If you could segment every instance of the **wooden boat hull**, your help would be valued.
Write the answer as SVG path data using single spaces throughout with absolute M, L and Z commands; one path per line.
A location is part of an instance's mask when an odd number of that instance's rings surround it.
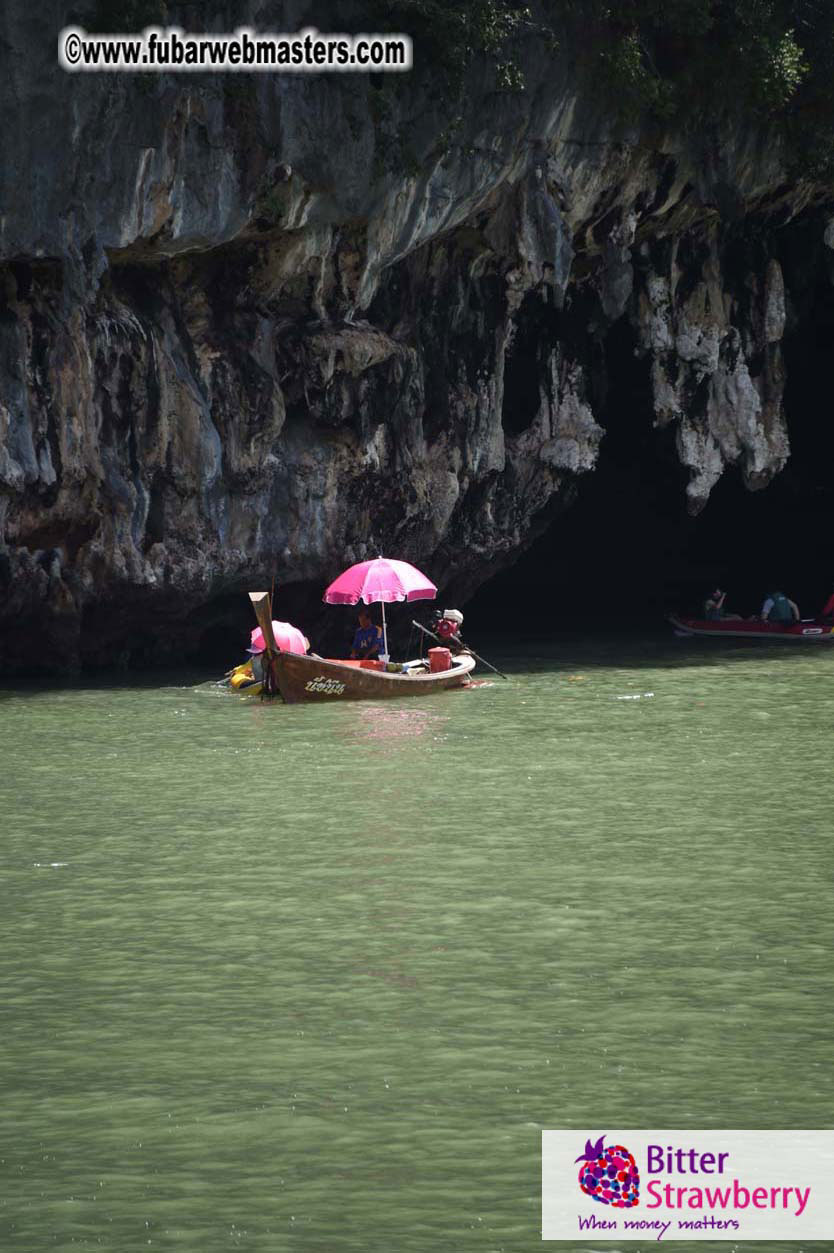
M 805 643 L 834 643 L 834 622 L 826 619 L 812 619 L 798 622 L 790 626 L 776 623 L 771 624 L 757 619 L 724 619 L 716 620 L 698 619 L 682 615 L 670 615 L 669 620 L 676 629 L 686 635 L 719 638 L 741 638 L 761 640 L 784 640 Z
M 286 703 L 392 699 L 425 696 L 441 691 L 468 685 L 470 672 L 475 668 L 475 659 L 467 654 L 457 656 L 450 670 L 436 673 L 420 672 L 406 675 L 382 672 L 334 660 L 280 652 L 275 661 L 278 685 L 282 697 Z

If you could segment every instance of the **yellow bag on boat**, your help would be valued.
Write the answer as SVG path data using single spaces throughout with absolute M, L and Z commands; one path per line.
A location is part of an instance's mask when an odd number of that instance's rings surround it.
M 251 662 L 245 662 L 234 669 L 229 680 L 230 686 L 237 690 L 243 686 L 254 681 L 254 677 Z

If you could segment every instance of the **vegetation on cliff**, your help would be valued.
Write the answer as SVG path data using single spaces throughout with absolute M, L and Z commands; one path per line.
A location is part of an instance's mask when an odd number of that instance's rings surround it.
M 417 48 L 415 70 L 419 78 L 430 77 L 450 105 L 462 95 L 467 67 L 483 56 L 492 64 L 497 90 L 518 91 L 524 89 L 522 39 L 531 36 L 558 42 L 593 75 L 626 120 L 695 127 L 727 115 L 762 114 L 788 138 L 795 174 L 827 178 L 834 174 L 834 6 L 827 0 L 527 0 L 367 0 L 337 13 L 325 3 L 312 3 L 309 19 L 324 29 L 357 29 L 373 25 L 411 32 Z M 82 19 L 89 30 L 138 30 L 149 24 L 184 21 L 193 27 L 192 9 L 173 0 L 95 0 Z M 403 83 L 390 82 L 388 90 L 403 89 Z
M 767 117 L 790 138 L 798 173 L 826 175 L 834 170 L 834 7 L 826 0 L 594 0 L 547 0 L 529 7 L 515 0 L 464 0 L 451 7 L 442 0 L 380 0 L 376 7 L 410 32 L 449 81 L 478 55 L 487 54 L 496 63 L 498 88 L 524 88 L 519 59 L 520 38 L 527 33 L 568 41 L 571 50 L 608 88 L 619 109 L 633 120 L 650 119 L 677 125 L 700 125 L 723 115 L 754 112 Z

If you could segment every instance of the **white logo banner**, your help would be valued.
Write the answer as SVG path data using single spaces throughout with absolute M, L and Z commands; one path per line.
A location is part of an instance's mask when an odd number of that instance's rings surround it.
M 625 1130 L 581 1129 L 542 1131 L 542 1235 L 544 1240 L 704 1240 L 834 1240 L 834 1130 L 765 1131 L 745 1130 Z

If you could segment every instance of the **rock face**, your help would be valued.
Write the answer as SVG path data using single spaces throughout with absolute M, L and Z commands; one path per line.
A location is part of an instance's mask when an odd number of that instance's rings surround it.
M 783 242 L 797 221 L 826 249 L 822 191 L 789 184 L 766 129 L 690 139 L 624 130 L 593 89 L 531 34 L 520 49 L 528 87 L 522 95 L 501 94 L 484 66 L 472 67 L 465 112 L 451 132 L 446 109 L 426 88 L 361 76 L 68 74 L 59 69 L 51 33 L 64 25 L 58 0 L 33 10 L 14 3 L 0 17 L 3 53 L 0 182 L 0 661 L 5 668 L 135 660 L 181 651 L 243 590 L 274 578 L 314 601 L 341 566 L 384 550 L 420 563 L 459 599 L 520 553 L 568 502 L 605 447 L 598 415 L 606 335 L 621 318 L 633 325 L 635 352 L 650 373 L 656 425 L 674 426 L 692 510 L 700 509 L 726 466 L 738 464 L 750 489 L 764 487 L 790 456 L 782 402 L 785 375 L 781 346 L 794 274 L 785 270 Z M 247 17 L 258 29 L 295 30 L 310 17 L 304 6 L 260 4 Z

